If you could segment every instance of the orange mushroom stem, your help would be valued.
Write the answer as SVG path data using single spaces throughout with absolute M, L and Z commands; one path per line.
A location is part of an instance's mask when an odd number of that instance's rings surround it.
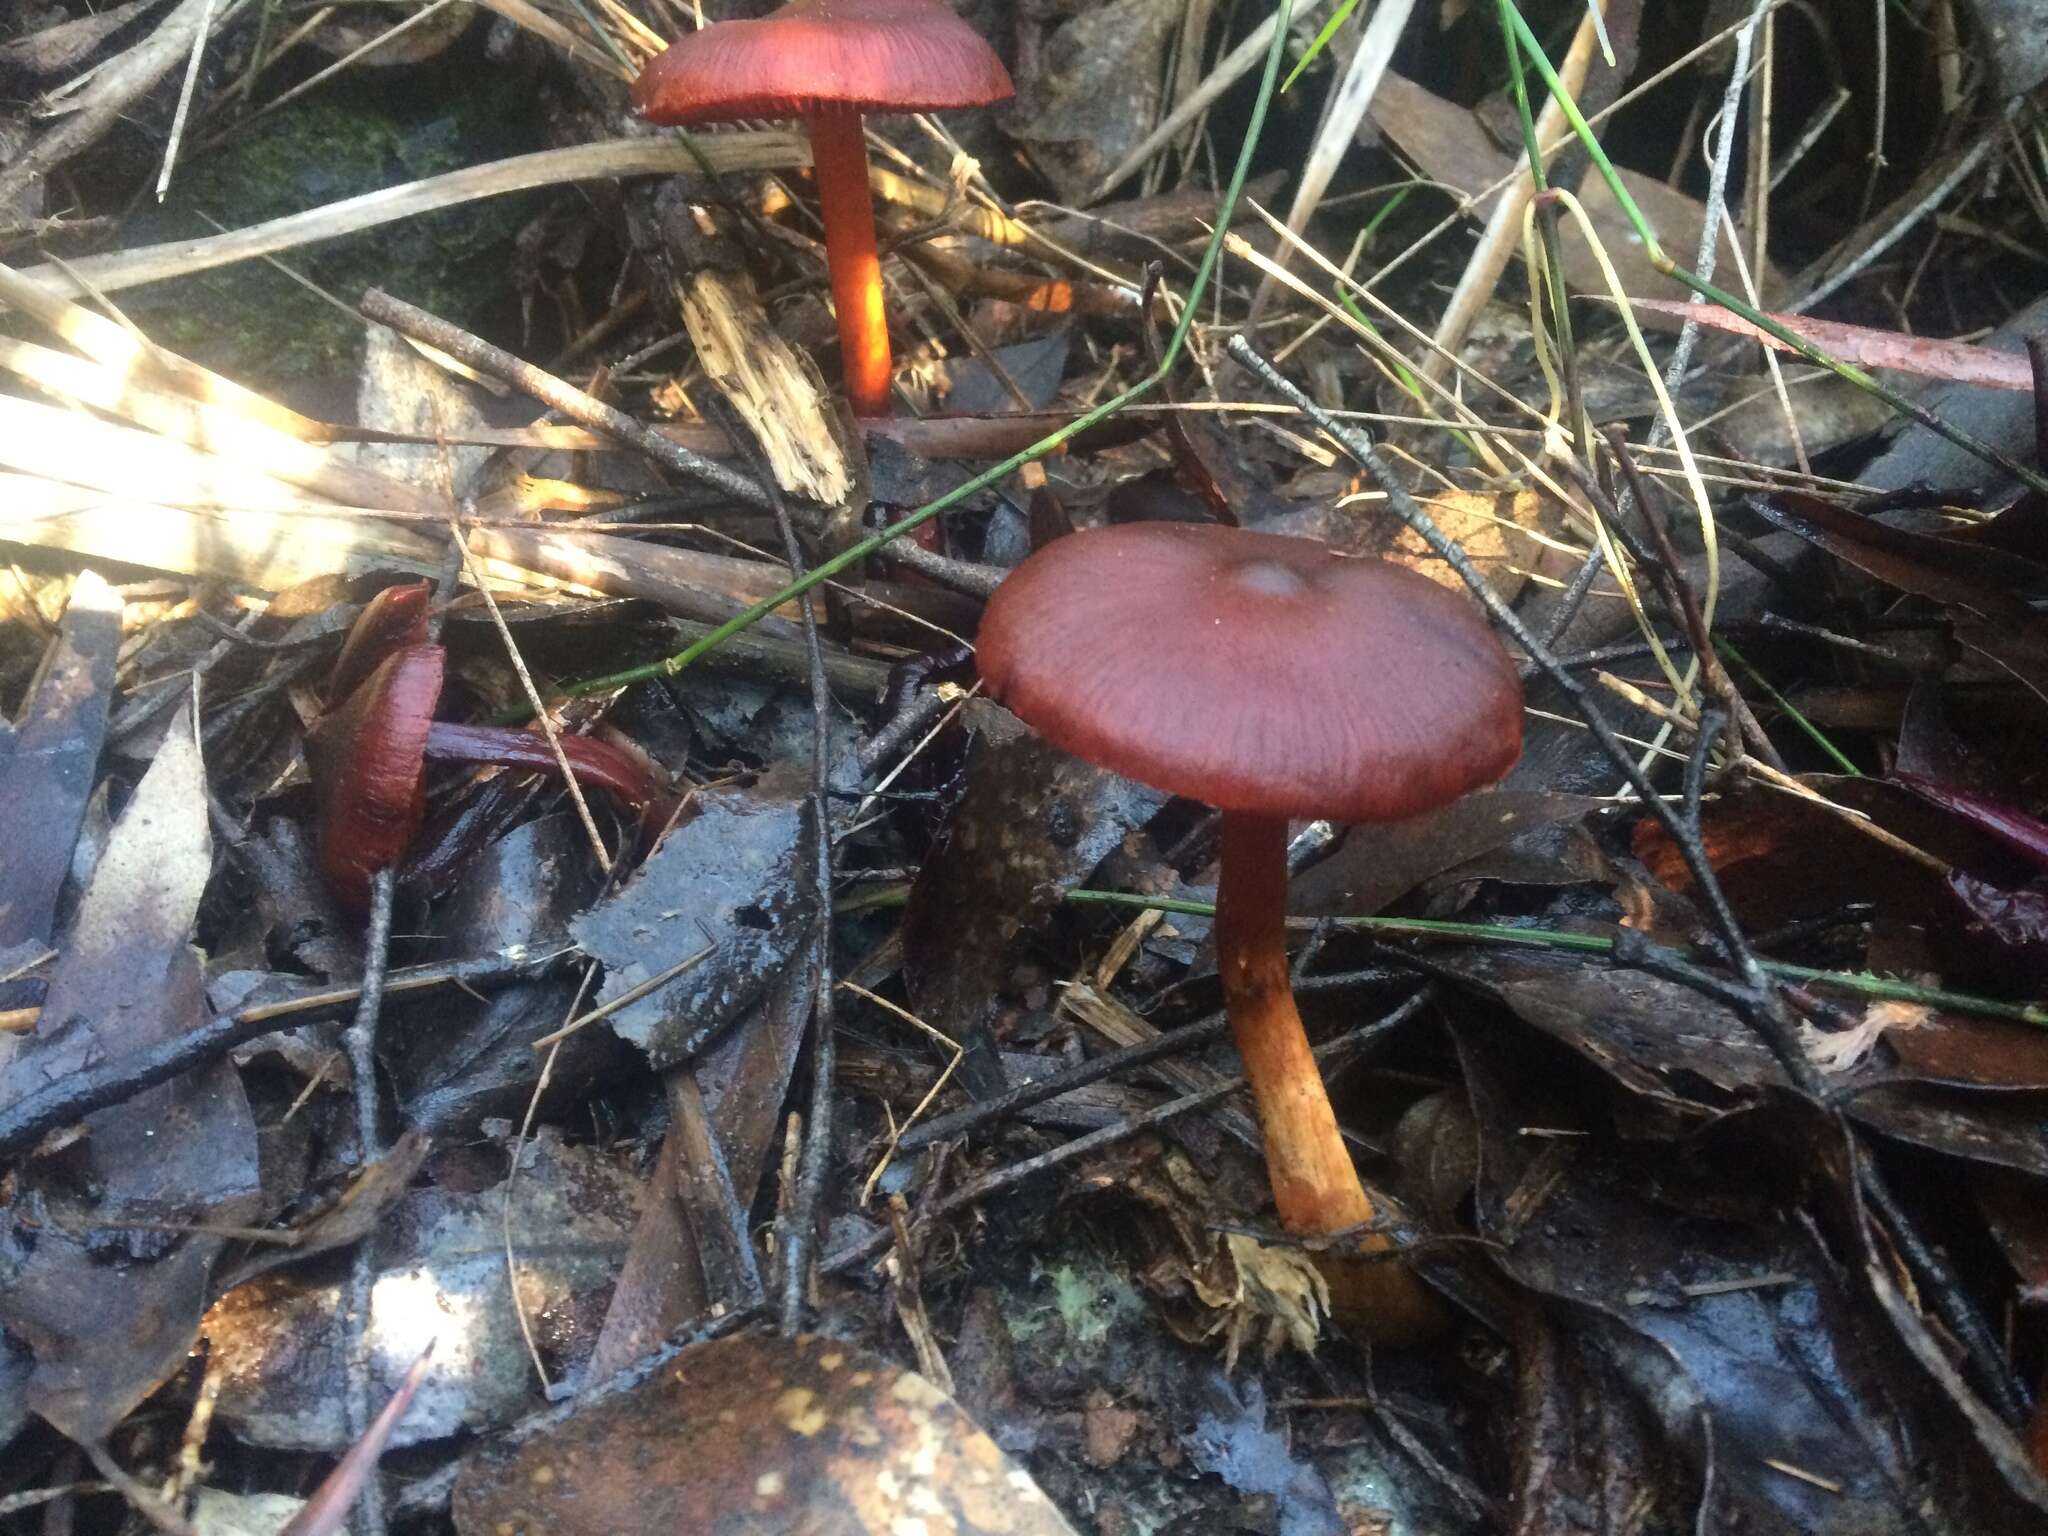
M 892 356 L 884 309 L 884 294 L 868 176 L 868 165 L 862 113 L 846 108 L 809 113 L 804 120 L 812 149 L 837 326 L 841 344 L 843 378 L 848 400 L 857 419 L 891 415 Z
M 1224 812 L 1215 937 L 1228 1016 L 1259 1114 L 1276 1211 L 1289 1232 L 1322 1235 L 1370 1226 L 1378 1214 L 1353 1166 L 1293 998 L 1284 940 L 1289 817 L 1375 822 L 1415 815 L 1501 777 L 1520 753 L 1520 680 L 1476 609 L 1417 573 L 1375 561 L 1348 559 L 1306 541 L 1215 526 L 1141 522 L 1059 538 L 1024 561 L 990 600 L 977 636 L 978 667 L 991 692 L 1060 747 L 1145 783 L 1216 805 Z M 1440 1319 L 1440 1310 L 1412 1271 L 1386 1257 L 1392 1238 L 1368 1230 L 1354 1246 L 1319 1255 L 1335 1312 L 1387 1342 L 1416 1340 Z
M 1292 1232 L 1330 1232 L 1370 1223 L 1376 1215 L 1347 1153 L 1292 993 L 1285 942 L 1286 820 L 1278 817 L 1226 812 L 1223 817 L 1223 848 L 1217 896 L 1216 938 L 1220 978 L 1233 1034 L 1257 1107 L 1265 1140 L 1269 1178 L 1280 1220 Z
M 985 104 L 1011 96 L 1013 86 L 998 57 L 944 0 L 789 0 L 764 17 L 716 23 L 679 39 L 645 68 L 631 90 L 635 109 L 653 123 L 688 125 L 761 117 L 798 116 L 805 124 L 813 153 L 846 389 L 855 417 L 874 418 L 890 414 L 891 359 L 863 132 L 863 113 L 943 110 Z
M 1286 949 L 1287 818 L 1227 811 L 1222 815 L 1222 848 L 1217 893 L 1215 934 L 1218 968 L 1230 1027 L 1257 1110 L 1276 1213 L 1287 1232 L 1327 1235 L 1370 1227 L 1379 1214 L 1358 1177 L 1295 1002 Z M 1327 1261 L 1321 1266 L 1338 1316 L 1370 1319 L 1374 1336 L 1389 1344 L 1425 1337 L 1441 1323 L 1441 1312 L 1410 1272 L 1392 1263 L 1367 1261 L 1359 1264 Z M 1393 1240 L 1377 1232 L 1361 1236 L 1354 1251 L 1367 1255 L 1387 1252 Z

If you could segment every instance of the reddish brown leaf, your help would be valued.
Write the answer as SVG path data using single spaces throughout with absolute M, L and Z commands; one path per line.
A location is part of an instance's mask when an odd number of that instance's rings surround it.
M 1768 313 L 1767 318 L 1842 362 L 1864 367 L 1890 369 L 1935 379 L 2015 391 L 2031 391 L 2034 385 L 2027 357 L 1971 344 L 1904 334 L 1792 314 Z M 1796 350 L 1738 315 L 1710 304 L 1631 297 L 1632 307 L 1688 320 L 1733 334 L 1752 337 L 1775 350 L 1792 353 Z
M 2015 808 L 1976 793 L 1942 783 L 1920 774 L 1894 771 L 1893 778 L 1937 806 L 1983 830 L 2038 867 L 2048 870 L 2048 824 Z
M 1816 545 L 1881 583 L 1907 593 L 2017 626 L 2029 623 L 2030 610 L 2010 593 L 2013 585 L 2048 578 L 2048 571 L 2008 554 L 1890 526 L 1813 495 L 1789 492 L 1750 500 L 1750 507 L 1770 522 Z

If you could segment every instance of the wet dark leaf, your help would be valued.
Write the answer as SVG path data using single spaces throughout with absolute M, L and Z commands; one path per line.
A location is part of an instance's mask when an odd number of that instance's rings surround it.
M 1850 903 L 1874 903 L 1882 916 L 1917 925 L 1945 905 L 1941 874 L 1903 851 L 1857 832 L 1841 812 L 1815 801 L 1754 786 L 1730 786 L 1704 811 L 1702 829 L 1708 857 L 1738 914 L 1754 932 L 1826 914 Z M 1990 834 L 1949 815 L 1899 785 L 1884 780 L 1811 775 L 1803 780 L 1820 794 L 1942 862 L 2006 876 L 2024 875 L 2024 867 Z M 1692 882 L 1676 846 L 1656 823 L 1646 817 L 1633 828 L 1633 850 L 1654 877 L 1681 894 L 1692 894 Z M 1817 846 L 1828 848 L 1826 859 L 1812 856 Z
M 1523 1020 L 1578 1051 L 1632 1092 L 1690 1109 L 1727 1108 L 1780 1079 L 1775 1061 L 1760 1039 L 1732 1011 L 1679 984 L 1640 972 L 1614 969 L 1544 953 L 1509 949 L 1433 951 L 1433 958 L 1454 968 L 1463 980 L 1495 997 Z
M 1968 938 L 1995 951 L 2005 962 L 2037 981 L 2048 976 L 2048 895 L 2039 891 L 2002 888 L 1955 869 L 1946 877 L 1947 890 L 1963 914 L 1963 930 Z
M 977 700 L 963 716 L 977 739 L 961 799 L 913 885 L 903 925 L 904 972 L 915 1012 L 955 1040 L 972 1041 L 980 1033 L 1021 948 L 1046 915 L 1132 831 L 1150 819 L 1167 797 L 1083 762 L 1052 747 L 998 707 Z M 986 1076 L 968 1081 L 978 1092 L 1000 1085 L 1000 1070 L 991 1059 L 974 1064 Z
M 1578 820 L 1603 804 L 1594 798 L 1543 791 L 1501 790 L 1464 796 L 1438 810 L 1401 821 L 1351 828 L 1337 852 L 1297 877 L 1290 890 L 1291 910 L 1306 915 L 1370 915 L 1380 912 L 1425 881 L 1537 829 Z
M 1973 1170 L 1972 1185 L 1990 1230 L 2016 1277 L 2015 1295 L 2024 1306 L 2037 1307 L 2048 1302 L 2048 1202 L 2044 1202 L 2042 1181 L 2000 1169 Z
M 1944 783 L 1916 772 L 1894 771 L 1893 778 L 1936 806 L 1978 828 L 2039 868 L 2048 870 L 2048 824 L 1989 796 Z
M 1180 11 L 1162 0 L 1110 0 L 1075 12 L 1044 40 L 1043 69 L 1020 80 L 1018 107 L 1007 128 L 1010 135 L 1029 146 L 1040 169 L 1051 179 L 1064 202 L 1092 201 L 1091 188 L 1131 150 L 1158 112 L 1166 53 Z
M 525 1114 L 547 1053 L 533 1051 L 531 1041 L 560 1027 L 577 993 L 577 980 L 569 976 L 497 988 L 484 1000 L 455 996 L 413 1006 L 432 1012 L 432 1027 L 388 1029 L 384 1055 L 405 1105 L 405 1123 L 440 1137 L 468 1135 L 488 1115 L 517 1119 Z M 565 945 L 570 920 L 595 893 L 599 879 L 581 826 L 573 815 L 562 812 L 522 826 L 482 850 L 437 916 L 437 925 L 455 954 L 503 953 L 519 946 L 538 953 Z M 549 1095 L 540 1108 L 543 1116 L 580 1097 L 617 1048 L 608 1032 L 587 1028 L 567 1038 L 551 1063 Z
M 693 1073 L 736 1200 L 747 1206 L 760 1185 L 790 1079 L 811 1016 L 817 971 L 814 946 L 804 945 L 778 977 L 756 1011 L 707 1051 L 699 1064 L 670 1070 Z M 660 1344 L 679 1327 L 707 1312 L 715 1293 L 692 1214 L 682 1199 L 690 1182 L 683 1167 L 687 1141 L 671 1130 L 651 1171 L 633 1237 L 588 1367 L 588 1382 L 600 1383 Z
M 1944 690 L 1937 678 L 1922 675 L 1912 683 L 1900 723 L 1892 776 L 1910 782 L 1909 775 L 1950 787 L 1983 788 L 1984 770 L 1953 726 Z
M 1495 189 L 1509 184 L 1515 155 L 1494 140 L 1476 112 L 1434 93 L 1405 75 L 1390 71 L 1383 77 L 1371 103 L 1371 121 L 1433 181 L 1456 190 L 1467 218 L 1484 221 L 1499 201 Z M 1591 176 L 1578 187 L 1586 211 L 1628 294 L 1658 292 L 1661 279 L 1601 177 Z M 1624 187 L 1670 250 L 1697 250 L 1705 225 L 1705 206 L 1657 177 L 1623 167 L 1618 174 Z M 1563 240 L 1566 283 L 1576 292 L 1608 294 L 1608 282 L 1585 241 Z M 1759 272 L 1756 281 L 1768 291 L 1779 290 L 1782 278 Z
M 1063 378 L 1072 337 L 1071 329 L 1062 326 L 1044 336 L 991 349 L 990 354 L 1024 393 L 1032 408 L 1041 411 L 1050 404 Z M 945 409 L 973 415 L 1018 408 L 1019 402 L 982 356 L 968 353 L 947 366 L 942 398 Z
M 313 973 L 331 978 L 360 975 L 362 961 L 359 929 L 342 916 L 320 871 L 309 829 L 297 819 L 277 816 L 242 840 L 241 865 L 252 887 L 247 915 L 257 926 L 266 951 L 275 957 L 288 957 Z
M 657 1069 L 691 1058 L 763 996 L 799 946 L 810 940 L 813 909 L 798 880 L 804 839 L 804 782 L 793 773 L 766 776 L 752 787 L 700 791 L 695 816 L 674 829 L 626 885 L 571 924 L 578 945 L 605 966 L 606 979 L 598 1001 L 610 1001 L 702 952 L 704 957 L 667 984 L 610 1016 L 608 1023 L 619 1035 L 645 1050 Z
M 461 1536 L 544 1530 L 559 1536 L 608 1536 L 621 1531 L 742 1530 L 776 1536 L 1052 1536 L 1071 1530 L 1034 1483 L 958 1407 L 921 1377 L 848 1345 L 808 1335 L 791 1340 L 746 1335 L 693 1346 L 643 1382 L 592 1402 L 566 1421 L 516 1446 L 489 1446 L 470 1459 L 453 1493 L 453 1519 Z
M 1954 637 L 1968 658 L 1988 664 L 1996 672 L 2006 675 L 2024 686 L 2035 699 L 2048 698 L 2048 635 L 2037 625 L 2020 629 L 2008 620 L 1976 624 L 1957 624 Z
M 97 574 L 87 569 L 77 578 L 58 634 L 35 691 L 13 733 L 10 752 L 0 753 L 0 843 L 8 852 L 0 864 L 0 952 L 21 944 L 47 945 L 52 935 L 57 905 L 95 779 L 112 697 L 114 661 L 120 640 L 122 601 Z
M 78 1440 L 97 1442 L 181 1362 L 197 1330 L 222 1238 L 200 1233 L 96 1227 L 94 1223 L 234 1224 L 252 1221 L 261 1206 L 255 1127 L 234 1067 L 222 1060 L 90 1117 L 84 1137 L 25 1170 L 0 1237 L 0 1322 L 30 1345 L 38 1363 L 29 1398 L 36 1410 Z M 101 1058 L 157 1044 L 208 1017 L 199 964 L 190 942 L 191 924 L 212 864 L 202 765 L 189 712 L 182 709 L 113 833 L 51 981 L 40 1025 L 0 1084 L 0 1101 L 8 1101 Z
M 2041 1134 L 2048 1121 L 2048 1094 L 1968 1092 L 1909 1082 L 1892 1083 L 1876 1082 L 1857 1094 L 1846 1106 L 1855 1119 L 1899 1141 L 1983 1166 L 2015 1169 L 2039 1177 L 2048 1177 L 2048 1139 Z
M 1726 1112 L 1758 1101 L 1765 1091 L 1785 1087 L 1782 1071 L 1758 1035 L 1734 1011 L 1674 982 L 1640 972 L 1610 969 L 1535 951 L 1437 951 L 1435 958 L 1506 1005 L 1520 1018 L 1582 1055 L 1600 1071 L 1643 1099 L 1692 1117 Z M 1848 1113 L 1876 1129 L 1949 1155 L 2048 1173 L 2048 1143 L 2040 1138 L 2041 1108 L 2030 1095 L 1963 1095 L 1872 1059 L 1834 1076 Z
M 1897 1318 L 1898 1332 L 1874 1325 L 1859 1285 L 1809 1228 L 1783 1221 L 1772 1196 L 1789 1182 L 1764 1170 L 1804 1169 L 1810 1179 L 1841 1179 L 1824 1117 L 1751 1115 L 1727 1124 L 1711 1149 L 1624 1142 L 1597 1127 L 1565 1139 L 1528 1137 L 1528 1126 L 1570 1127 L 1570 1114 L 1550 1102 L 1539 1076 L 1482 1060 L 1484 1036 L 1461 1033 L 1483 1140 L 1478 1208 L 1479 1231 L 1501 1243 L 1496 1260 L 1518 1281 L 1559 1302 L 1586 1345 L 1611 1361 L 1692 1464 L 1705 1501 L 1699 1527 L 1716 1530 L 1918 1532 L 1930 1506 L 1965 1530 L 2014 1533 L 2035 1528 L 2048 1504 L 2011 1473 L 2009 1452 L 1962 1428 L 1974 1406 L 1913 1363 L 1926 1327 L 1915 1317 Z
M 1859 470 L 1858 481 L 1883 492 L 1919 485 L 1987 489 L 1996 495 L 2009 478 L 1989 468 L 1979 457 L 1916 421 L 1903 424 L 1886 448 Z M 2034 398 L 2028 394 L 1943 382 L 1921 391 L 1917 402 L 1944 422 L 2015 458 L 2025 460 L 2035 452 L 2039 438 Z M 2036 297 L 2005 318 L 1980 344 L 2017 353 L 2025 352 L 2025 338 L 2048 327 L 2048 297 Z
M 389 1152 L 356 1174 L 331 1205 L 292 1228 L 290 1244 L 256 1244 L 216 1276 L 222 1294 L 271 1272 L 355 1244 L 374 1234 L 401 1200 L 425 1163 L 431 1145 L 426 1136 L 417 1130 L 408 1130 L 393 1144 Z
M 1749 505 L 1770 522 L 1829 552 L 1884 585 L 2004 623 L 2026 624 L 2028 609 L 2013 595 L 2016 590 L 2039 589 L 2048 582 L 2048 569 L 2000 552 L 1905 529 L 1847 510 L 1820 497 L 1787 492 L 1775 496 L 1753 498 Z
M 1681 1528 L 1696 1517 L 1694 1479 L 1678 1450 L 1667 1443 L 1652 1409 L 1631 1391 L 1626 1376 L 1592 1339 L 1564 1325 L 1538 1305 L 1523 1308 L 1513 1324 L 1519 1416 L 1513 1496 L 1518 1529 L 1598 1532 L 1598 1536 L 1630 1536 L 1645 1529 Z
M 1901 1060 L 1901 1071 L 1925 1081 L 1962 1087 L 2048 1092 L 2048 1032 L 1964 1015 L 1930 1011 L 1924 1022 L 1887 1032 L 1886 1041 Z

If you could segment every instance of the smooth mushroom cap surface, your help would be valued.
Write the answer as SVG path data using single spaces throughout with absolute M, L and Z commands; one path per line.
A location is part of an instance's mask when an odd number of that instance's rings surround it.
M 445 676 L 445 651 L 438 645 L 416 644 L 394 652 L 337 707 L 324 714 L 307 736 L 306 749 L 318 807 L 318 853 L 322 871 L 341 906 L 357 914 L 367 909 L 372 878 L 380 869 L 397 868 L 424 815 L 424 779 L 427 742 Z
M 1521 684 L 1516 670 L 1479 611 L 1461 596 L 1406 568 L 1376 560 L 1343 557 L 1312 541 L 1213 526 L 1153 523 L 1120 526 L 1063 537 L 1029 558 L 1005 580 L 987 607 L 976 641 L 979 669 L 994 696 L 1063 749 L 1149 785 L 1233 811 L 1357 822 L 1399 819 L 1430 809 L 1505 775 L 1521 751 Z
M 381 663 L 401 648 L 429 641 L 430 584 L 421 581 L 390 586 L 379 591 L 363 608 L 349 632 L 331 670 L 325 694 L 326 706 L 332 708 L 344 702 Z
M 655 123 L 686 124 L 754 117 L 798 117 L 822 110 L 933 111 L 980 105 L 1010 97 L 1015 89 L 997 54 L 942 0 L 793 0 L 763 18 L 716 23 L 679 39 L 644 69 L 631 89 L 634 108 Z

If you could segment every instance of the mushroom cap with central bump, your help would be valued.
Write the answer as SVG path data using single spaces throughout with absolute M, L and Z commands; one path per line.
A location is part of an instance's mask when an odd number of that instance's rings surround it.
M 863 111 L 934 111 L 982 105 L 1010 97 L 1015 89 L 997 54 L 941 0 L 793 0 L 763 18 L 717 23 L 679 39 L 647 66 L 632 87 L 633 106 L 657 124 L 687 124 L 755 117 L 797 117 L 835 108 Z
M 1431 809 L 1504 775 L 1520 755 L 1521 689 L 1518 673 L 1481 615 L 1463 598 L 1410 570 L 1386 562 L 1341 556 L 1312 541 L 1212 526 L 1133 524 L 1064 537 L 1028 559 L 1003 582 L 986 610 L 976 642 L 980 672 L 995 696 L 1057 746 L 1138 781 L 1230 811 L 1354 822 L 1394 820 Z

